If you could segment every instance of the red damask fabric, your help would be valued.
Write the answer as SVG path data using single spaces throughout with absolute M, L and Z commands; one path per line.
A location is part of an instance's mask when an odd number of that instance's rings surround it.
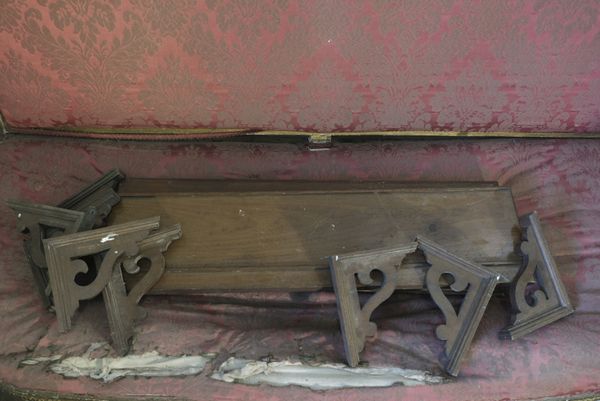
M 11 137 L 0 146 L 0 382 L 32 389 L 131 398 L 143 395 L 191 400 L 263 400 L 308 401 L 327 398 L 338 400 L 466 400 L 479 401 L 520 400 L 600 392 L 600 203 L 600 140 L 467 140 L 374 142 L 336 145 L 330 150 L 315 152 L 295 144 L 243 143 L 176 143 L 49 140 Z M 17 232 L 14 213 L 5 205 L 5 199 L 18 199 L 54 205 L 115 166 L 131 177 L 228 179 L 313 180 L 496 181 L 512 189 L 520 215 L 536 209 L 576 313 L 514 342 L 498 340 L 497 334 L 508 319 L 507 304 L 495 297 L 489 305 L 456 381 L 434 386 L 339 390 L 323 393 L 296 387 L 280 388 L 223 383 L 209 378 L 214 365 L 198 376 L 179 378 L 125 379 L 106 385 L 90 379 L 67 380 L 49 372 L 45 365 L 19 367 L 19 362 L 31 355 L 81 355 L 90 343 L 110 339 L 106 315 L 101 302 L 82 302 L 71 331 L 60 334 L 55 316 L 43 310 L 22 247 L 22 235 Z M 220 361 L 233 354 L 242 358 L 302 359 L 341 363 L 344 355 L 333 294 L 322 292 L 301 296 L 286 294 L 211 294 L 192 297 L 148 296 L 141 301 L 149 316 L 137 325 L 133 354 L 155 350 L 167 355 L 218 352 Z M 435 338 L 435 327 L 443 322 L 443 316 L 427 297 L 397 295 L 383 306 L 377 318 L 378 336 L 367 344 L 363 357 L 373 366 L 395 366 L 440 371 L 438 358 L 445 344 Z
M 172 1 L 150 0 L 2 0 L 0 12 L 0 109 L 9 124 L 18 127 L 214 127 L 335 131 L 377 130 L 546 131 L 591 132 L 600 130 L 600 2 L 596 0 L 490 0 L 486 1 L 444 0 L 369 1 L 351 0 Z

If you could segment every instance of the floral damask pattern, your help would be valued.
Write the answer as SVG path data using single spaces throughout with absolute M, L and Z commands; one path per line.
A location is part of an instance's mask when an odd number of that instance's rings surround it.
M 558 1 L 536 0 L 534 7 L 537 14 L 536 34 L 548 36 L 551 40 L 553 45 L 568 46 L 578 41 L 581 36 L 589 32 L 598 31 L 598 18 L 600 11 L 598 7 L 598 2 L 594 0 L 579 0 L 577 6 L 573 7 L 569 2 Z
M 302 20 L 290 10 L 281 11 L 284 18 L 270 20 L 279 25 L 259 29 L 256 40 L 249 42 L 238 33 L 256 28 L 247 26 L 252 21 L 240 21 L 242 26 L 232 25 L 222 22 L 221 27 L 210 30 L 211 21 L 218 21 L 221 13 L 236 12 L 241 18 L 248 9 L 242 6 L 231 10 L 215 6 L 215 11 L 209 9 L 194 16 L 183 42 L 183 49 L 187 55 L 200 59 L 208 72 L 214 76 L 215 91 L 222 99 L 217 109 L 215 125 L 221 127 L 265 128 L 272 126 L 274 120 L 280 118 L 278 105 L 286 92 L 290 90 L 290 82 L 295 72 L 305 59 L 311 56 L 308 39 L 300 28 L 303 24 Z M 260 9 L 261 14 L 267 21 L 274 10 Z M 286 127 L 289 123 L 287 114 L 281 124 Z M 277 7 L 284 7 L 286 3 L 281 1 Z
M 182 64 L 181 60 L 176 58 L 169 58 L 168 62 L 157 71 L 145 84 L 139 95 L 139 99 L 145 107 L 151 110 L 157 121 L 174 126 L 179 124 L 190 125 L 210 125 L 212 112 L 218 101 L 215 95 L 206 89 L 206 83 L 192 74 L 189 68 Z
M 0 38 L 6 50 L 24 63 L 29 72 L 48 80 L 48 87 L 66 97 L 63 113 L 51 108 L 38 109 L 30 91 L 18 88 L 18 76 L 2 79 L 0 109 L 10 126 L 118 126 L 236 127 L 313 130 L 387 130 L 391 129 L 485 131 L 504 130 L 594 132 L 600 127 L 598 87 L 600 80 L 600 2 L 593 0 L 567 2 L 559 0 L 482 2 L 456 0 L 348 1 L 226 0 L 22 0 L 3 0 L 0 15 Z M 164 96 L 170 81 L 177 87 Z M 177 102 L 160 101 L 176 95 Z M 178 81 L 173 81 L 176 70 L 182 74 Z M 22 98 L 17 104 L 6 99 Z
M 573 201 L 577 201 L 591 208 L 595 208 L 600 202 L 600 195 L 597 190 L 600 186 L 600 148 L 589 146 L 584 143 L 572 147 L 558 155 L 553 161 L 553 166 L 565 179 L 566 183 L 569 187 L 568 193 L 573 197 Z
M 310 75 L 306 80 L 298 82 L 296 90 L 292 92 L 285 103 L 290 113 L 295 116 L 296 128 L 312 130 L 321 130 L 330 131 L 347 129 L 352 126 L 356 114 L 359 114 L 364 104 L 363 98 L 359 93 L 352 90 L 346 83 L 347 79 L 333 61 L 329 60 L 321 65 L 319 69 Z M 340 100 L 338 96 L 341 88 L 348 88 L 347 93 Z M 312 101 L 312 99 L 319 99 L 318 103 Z
M 63 85 L 80 109 L 81 114 L 78 119 L 82 124 L 115 125 L 122 124 L 132 110 L 127 94 L 127 87 L 135 82 L 135 75 L 143 70 L 143 56 L 154 51 L 156 46 L 143 22 L 135 14 L 125 13 L 121 16 L 122 25 L 116 30 L 114 9 L 118 2 L 104 3 L 100 6 L 83 2 L 65 3 L 60 1 L 51 3 L 46 11 L 54 22 L 54 32 L 46 25 L 43 14 L 40 10 L 32 8 L 25 13 L 24 38 L 21 45 L 31 53 L 41 56 L 42 63 L 58 76 Z M 69 37 L 70 25 L 77 34 Z
M 52 80 L 47 76 L 42 75 L 35 69 L 31 63 L 26 63 L 15 51 L 7 50 L 0 60 L 0 86 L 6 90 L 0 92 L 0 103 L 10 109 L 17 108 L 26 103 L 33 112 L 29 117 L 28 123 L 34 125 L 43 124 L 45 112 L 54 116 L 53 118 L 59 121 L 66 118 L 66 111 L 69 105 L 69 100 L 64 90 L 54 86 Z
M 22 16 L 21 6 L 21 2 L 18 0 L 5 0 L 2 4 L 2 12 L 0 12 L 0 32 L 4 31 L 8 32 L 12 32 Z
M 402 36 L 409 35 L 411 40 L 415 41 L 434 34 L 440 28 L 442 20 L 442 16 L 448 12 L 452 6 L 452 2 L 441 0 L 405 1 L 400 8 L 395 0 L 375 0 L 369 5 L 375 9 L 376 24 L 377 28 L 385 35 L 389 34 Z M 437 12 L 424 13 L 423 10 L 437 10 Z
M 573 102 L 574 108 L 578 112 L 575 118 L 575 122 L 577 126 L 581 127 L 585 130 L 593 131 L 597 132 L 600 131 L 600 105 L 591 98 L 587 96 L 588 91 L 591 93 L 600 93 L 600 79 L 596 79 L 591 84 L 588 90 L 576 96 Z
M 208 8 L 215 11 L 217 23 L 221 31 L 225 32 L 230 31 L 234 32 L 241 41 L 246 44 L 259 36 L 263 30 L 273 33 L 277 31 L 280 24 L 281 13 L 287 6 L 287 0 L 278 0 L 265 4 L 255 1 L 237 1 L 207 0 Z
M 520 86 L 516 88 L 520 95 L 519 99 L 511 105 L 510 114 L 514 119 L 516 123 L 525 128 L 530 128 L 536 130 L 547 130 L 549 126 L 559 130 L 565 130 L 570 117 L 569 108 L 565 94 L 565 90 L 571 86 L 566 82 L 560 83 L 562 77 L 554 76 L 550 83 L 546 83 L 547 77 L 536 77 L 529 81 L 527 86 Z
M 190 17 L 188 13 L 189 9 L 194 4 L 193 0 L 131 0 L 133 5 L 143 14 L 143 18 L 151 27 L 155 31 L 164 36 L 176 36 L 177 34 Z
M 431 113 L 426 108 L 425 97 L 430 85 L 426 78 L 419 73 L 418 63 L 408 62 L 403 54 L 403 50 L 394 42 L 389 43 L 376 41 L 377 34 L 372 32 L 368 36 L 356 31 L 347 38 L 347 44 L 341 49 L 346 59 L 350 61 L 353 69 L 360 79 L 362 85 L 365 90 L 364 95 L 371 118 L 367 119 L 367 126 L 375 121 L 379 123 L 382 129 L 431 129 Z M 373 41 L 377 42 L 377 46 L 372 46 Z M 417 55 L 413 61 L 419 60 Z
M 431 101 L 432 108 L 437 114 L 437 125 L 446 129 L 454 129 L 463 131 L 472 130 L 484 130 L 495 121 L 496 114 L 500 113 L 507 102 L 507 98 L 501 87 L 501 83 L 492 74 L 483 63 L 479 62 L 464 69 L 457 78 L 448 80 L 443 85 L 443 90 L 437 93 Z
M 67 28 L 71 27 L 81 43 L 88 47 L 92 47 L 97 42 L 97 38 L 102 28 L 112 31 L 115 27 L 115 16 L 113 7 L 117 6 L 121 2 L 118 0 L 111 0 L 110 2 L 83 0 L 60 0 L 56 1 L 50 1 L 48 5 L 50 17 L 55 27 L 62 31 Z

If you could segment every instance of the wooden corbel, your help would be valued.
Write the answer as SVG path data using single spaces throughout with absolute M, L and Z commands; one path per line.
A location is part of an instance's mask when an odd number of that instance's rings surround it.
M 439 326 L 436 331 L 438 338 L 446 341 L 445 353 L 442 362 L 445 369 L 450 375 L 457 375 L 460 363 L 469 346 L 489 300 L 497 283 L 504 280 L 502 276 L 453 255 L 438 245 L 422 237 L 418 237 L 415 242 L 395 248 L 333 256 L 329 258 L 333 284 L 336 295 L 339 316 L 345 348 L 347 361 L 350 366 L 358 366 L 360 353 L 364 347 L 366 337 L 373 336 L 376 332 L 376 325 L 370 321 L 370 317 L 375 308 L 391 296 L 398 283 L 398 272 L 405 257 L 419 249 L 424 255 L 429 266 L 426 276 L 426 286 L 436 304 L 442 311 L 446 320 L 445 324 Z M 372 272 L 377 270 L 382 272 L 384 277 L 379 290 L 361 307 L 358 295 L 357 284 L 371 285 L 375 284 L 371 277 Z M 458 314 L 443 292 L 439 279 L 445 279 L 452 291 L 467 291 Z
M 523 237 L 521 248 L 523 256 L 523 266 L 513 281 L 510 288 L 510 297 L 512 309 L 511 324 L 502 330 L 499 334 L 500 338 L 515 340 L 535 330 L 573 313 L 574 309 L 558 273 L 556 265 L 543 234 L 537 213 L 533 213 L 523 216 L 520 220 Z
M 76 194 L 65 200 L 57 206 L 61 208 L 82 211 L 85 213 L 84 225 L 81 230 L 85 230 L 103 226 L 105 220 L 114 206 L 119 203 L 120 197 L 116 191 L 120 183 L 126 177 L 119 170 L 115 169 L 110 171 L 94 182 Z
M 138 252 L 133 255 L 125 255 L 121 263 L 124 270 L 130 274 L 142 274 L 141 278 L 127 291 L 123 278 L 122 268 L 117 267 L 113 268 L 111 277 L 103 291 L 104 302 L 107 312 L 113 345 L 116 351 L 123 355 L 129 351 L 129 341 L 133 334 L 134 324 L 142 315 L 136 305 L 161 277 L 165 269 L 165 259 L 163 255 L 167 250 L 171 242 L 181 237 L 181 228 L 179 224 L 162 231 L 151 235 L 138 243 Z M 140 265 L 144 266 L 146 271 L 142 272 Z
M 85 213 L 81 211 L 70 210 L 51 206 L 12 201 L 7 201 L 9 207 L 13 209 L 17 216 L 17 227 L 20 232 L 27 234 L 27 238 L 24 242 L 25 253 L 29 262 L 37 288 L 46 307 L 50 307 L 52 303 L 51 293 L 48 274 L 42 241 L 55 236 L 79 232 L 84 224 Z
M 52 307 L 53 302 L 42 241 L 47 238 L 88 230 L 102 225 L 112 208 L 121 200 L 116 190 L 120 182 L 124 179 L 124 175 L 118 170 L 112 170 L 84 189 L 61 203 L 57 207 L 14 201 L 8 201 L 8 205 L 17 213 L 18 229 L 29 236 L 24 240 L 24 248 L 39 292 L 45 307 Z
M 332 256 L 329 260 L 333 286 L 336 295 L 338 314 L 344 343 L 346 358 L 349 365 L 353 367 L 357 366 L 360 360 L 359 355 L 364 348 L 366 337 L 370 337 L 375 335 L 377 328 L 376 324 L 370 321 L 371 315 L 378 306 L 392 295 L 398 282 L 398 270 L 406 255 L 415 252 L 418 243 L 414 242 L 394 249 L 387 249 Z M 361 306 L 357 288 L 357 281 L 361 284 L 371 286 L 375 284 L 371 274 L 376 271 L 382 272 L 383 277 L 379 290 L 372 295 L 362 308 Z
M 460 364 L 469 348 L 477 328 L 489 301 L 497 284 L 506 281 L 501 275 L 465 260 L 447 251 L 440 246 L 420 236 L 417 241 L 421 250 L 430 266 L 426 274 L 426 287 L 432 298 L 445 317 L 445 323 L 436 327 L 436 336 L 440 339 L 446 341 L 442 363 L 447 373 L 454 376 L 458 375 Z M 458 313 L 445 295 L 440 284 L 441 280 L 446 281 L 453 292 L 461 292 L 466 291 Z

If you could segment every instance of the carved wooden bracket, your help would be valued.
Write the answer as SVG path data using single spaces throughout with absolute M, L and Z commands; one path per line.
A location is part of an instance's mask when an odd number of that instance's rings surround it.
M 418 243 L 414 242 L 397 248 L 354 253 L 329 257 L 332 280 L 337 300 L 337 306 L 347 361 L 350 366 L 354 367 L 358 365 L 360 352 L 364 349 L 366 337 L 375 335 L 377 328 L 375 323 L 370 322 L 371 313 L 384 301 L 389 298 L 395 289 L 398 281 L 397 272 L 405 256 L 415 251 Z M 371 275 L 375 270 L 383 273 L 383 280 L 380 285 L 380 289 L 371 296 L 365 305 L 361 307 L 357 287 L 357 281 L 364 285 L 371 285 L 375 284 Z
M 84 226 L 81 230 L 85 230 L 104 225 L 104 221 L 114 206 L 119 203 L 120 197 L 116 191 L 120 183 L 126 177 L 119 170 L 115 169 L 110 171 L 94 182 L 76 194 L 60 203 L 57 207 L 68 209 L 82 211 L 85 213 Z
M 51 307 L 53 303 L 42 241 L 47 238 L 91 229 L 102 225 L 113 207 L 120 201 L 119 195 L 115 192 L 120 182 L 124 179 L 124 175 L 117 170 L 112 170 L 98 180 L 56 207 L 13 201 L 8 201 L 8 205 L 17 213 L 18 227 L 21 232 L 29 234 L 24 243 L 25 252 L 28 258 L 35 281 L 42 299 L 46 307 Z
M 115 266 L 111 277 L 103 291 L 103 296 L 114 346 L 118 353 L 126 354 L 129 348 L 129 340 L 132 336 L 134 323 L 142 315 L 136 306 L 141 299 L 161 277 L 165 269 L 165 259 L 163 254 L 168 248 L 171 242 L 181 237 L 181 225 L 176 225 L 168 229 L 152 235 L 138 243 L 139 250 L 136 255 L 125 255 L 121 265 L 128 274 L 136 274 L 140 272 L 140 261 L 147 260 L 148 269 L 128 292 L 123 279 L 123 273 L 121 268 Z
M 521 245 L 521 250 L 523 254 L 523 265 L 510 287 L 510 296 L 513 314 L 511 324 L 500 332 L 500 338 L 515 340 L 539 328 L 549 324 L 574 312 L 567 293 L 558 273 L 556 265 L 543 234 L 537 213 L 533 212 L 520 218 L 523 231 L 523 241 Z
M 366 337 L 376 334 L 376 325 L 370 321 L 370 317 L 375 308 L 390 297 L 398 283 L 398 272 L 405 256 L 419 249 L 423 252 L 430 266 L 426 276 L 426 286 L 436 304 L 442 310 L 447 322 L 436 329 L 437 337 L 446 341 L 445 354 L 443 364 L 447 372 L 453 375 L 458 375 L 459 365 L 469 346 L 489 300 L 497 283 L 501 280 L 502 276 L 462 259 L 423 237 L 419 237 L 415 242 L 397 248 L 371 251 L 329 257 L 345 348 L 347 361 L 350 366 L 356 366 L 359 362 L 359 353 L 363 350 Z M 384 278 L 378 291 L 361 307 L 358 295 L 357 282 L 367 285 L 375 284 L 371 277 L 372 272 L 377 270 L 383 273 Z M 453 291 L 466 291 L 465 297 L 458 313 L 443 293 L 439 279 L 447 279 Z
M 65 234 L 70 234 L 80 231 L 85 219 L 85 212 L 65 209 L 44 205 L 31 204 L 8 200 L 7 204 L 17 213 L 17 226 L 20 232 L 28 234 L 28 238 L 24 242 L 25 251 L 39 292 L 46 307 L 50 307 L 52 303 L 48 274 L 42 241 L 43 239 Z
M 465 260 L 447 251 L 438 245 L 420 236 L 417 241 L 426 258 L 427 262 L 431 265 L 426 274 L 426 287 L 433 299 L 444 315 L 446 322 L 436 328 L 436 334 L 439 339 L 446 341 L 445 352 L 442 363 L 446 371 L 453 376 L 457 376 L 461 362 L 468 350 L 480 321 L 496 286 L 500 282 L 506 282 L 501 275 Z M 460 308 L 457 312 L 442 290 L 440 283 L 440 279 L 445 279 L 452 291 L 457 292 L 466 291 Z

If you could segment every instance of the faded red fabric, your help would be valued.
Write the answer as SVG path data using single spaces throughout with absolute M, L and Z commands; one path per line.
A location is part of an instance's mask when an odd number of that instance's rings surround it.
M 541 131 L 592 132 L 600 129 L 600 2 L 596 0 L 500 0 L 490 1 L 438 0 L 374 1 L 346 0 L 180 1 L 144 0 L 77 1 L 63 0 L 3 0 L 0 16 L 0 109 L 9 124 L 20 127 L 89 126 L 118 127 L 198 127 L 263 128 L 328 131 L 380 130 Z
M 600 140 L 514 140 L 408 141 L 337 144 L 329 151 L 311 152 L 301 144 L 108 142 L 11 138 L 0 144 L 0 278 L 0 381 L 27 388 L 108 396 L 169 396 L 180 399 L 309 401 L 328 397 L 341 400 L 386 400 L 397 399 L 440 400 L 506 400 L 600 392 L 600 223 Z M 3 201 L 12 198 L 55 204 L 115 166 L 133 177 L 248 179 L 463 181 L 495 180 L 512 188 L 519 214 L 537 210 L 564 283 L 576 310 L 575 314 L 514 342 L 498 340 L 497 334 L 508 318 L 506 302 L 497 298 L 491 302 L 462 367 L 460 377 L 447 384 L 423 387 L 338 390 L 322 393 L 296 387 L 280 388 L 221 383 L 209 378 L 211 366 L 201 375 L 183 378 L 124 379 L 106 386 L 90 379 L 64 380 L 41 366 L 18 367 L 18 362 L 30 355 L 80 354 L 93 342 L 110 338 L 103 306 L 98 301 L 83 302 L 70 333 L 59 334 L 54 316 L 42 310 L 21 246 L 21 235 L 15 230 L 15 217 Z M 343 362 L 343 347 L 336 319 L 335 299 L 328 291 L 301 296 L 286 294 L 217 294 L 188 297 L 164 296 L 146 297 L 142 303 L 149 316 L 136 327 L 134 354 L 155 349 L 167 355 L 217 352 L 221 361 L 228 356 L 290 358 L 335 362 Z M 439 371 L 438 358 L 444 343 L 435 338 L 434 328 L 443 322 L 443 316 L 426 296 L 397 295 L 381 307 L 375 318 L 379 328 L 377 339 L 368 342 L 363 356 L 372 366 L 390 365 Z

